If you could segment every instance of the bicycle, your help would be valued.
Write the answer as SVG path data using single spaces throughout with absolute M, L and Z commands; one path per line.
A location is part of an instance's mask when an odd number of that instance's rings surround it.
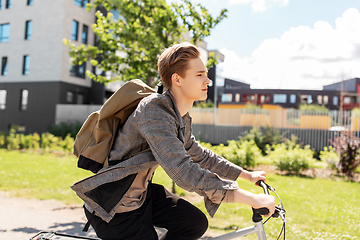
M 278 206 L 276 206 L 275 213 L 270 217 L 263 223 L 262 220 L 263 220 L 262 215 L 266 215 L 270 212 L 267 208 L 253 209 L 253 214 L 252 219 L 254 223 L 254 226 L 241 229 L 219 236 L 209 239 L 212 240 L 228 240 L 233 239 L 239 237 L 244 237 L 250 234 L 256 233 L 259 240 L 267 240 L 265 230 L 263 225 L 271 218 L 276 218 L 281 217 L 283 222 L 283 226 L 278 238 L 279 239 L 284 230 L 284 240 L 285 238 L 285 223 L 287 222 L 285 218 L 285 211 L 283 205 L 279 196 L 271 186 L 262 181 L 258 181 L 256 184 L 263 188 L 265 194 L 269 195 L 269 191 L 274 192 L 278 198 L 280 202 Z M 96 238 L 83 237 L 64 234 L 57 233 L 53 232 L 48 232 L 42 231 L 44 232 L 40 232 L 29 240 L 69 240 L 82 239 L 101 240 Z
M 270 212 L 267 208 L 263 208 L 257 209 L 252 208 L 253 212 L 252 221 L 254 222 L 254 226 L 241 229 L 219 236 L 210 239 L 213 240 L 228 240 L 233 239 L 239 237 L 244 237 L 250 234 L 256 233 L 259 240 L 267 240 L 265 230 L 263 225 L 271 218 L 276 218 L 281 217 L 283 224 L 278 240 L 281 236 L 283 232 L 285 240 L 285 225 L 287 221 L 285 218 L 285 210 L 283 206 L 282 202 L 279 196 L 271 186 L 262 181 L 258 181 L 256 184 L 263 188 L 265 194 L 269 195 L 269 191 L 274 192 L 278 198 L 280 202 L 278 206 L 276 206 L 275 213 L 270 217 L 263 223 L 263 219 L 262 215 L 266 215 Z

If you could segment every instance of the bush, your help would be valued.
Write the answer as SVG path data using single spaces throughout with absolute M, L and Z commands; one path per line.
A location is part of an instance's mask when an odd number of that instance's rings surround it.
M 334 170 L 338 170 L 339 171 L 338 167 L 339 161 L 339 157 L 336 152 L 334 148 L 331 146 L 327 147 L 324 147 L 323 151 L 320 151 L 320 155 L 319 156 L 320 160 L 326 163 L 327 163 L 328 167 Z
M 74 139 L 68 134 L 63 141 L 62 137 L 58 137 L 50 133 L 45 133 L 41 134 L 41 136 L 37 133 L 27 135 L 21 134 L 16 133 L 16 130 L 12 128 L 8 134 L 2 133 L 0 135 L 0 148 L 7 148 L 8 150 L 31 149 L 37 150 L 41 148 L 46 151 L 61 151 L 66 153 L 73 151 Z
M 293 141 L 289 141 L 288 143 L 284 143 L 278 144 L 274 146 L 274 151 L 270 152 L 269 156 L 276 166 L 278 170 L 287 172 L 291 174 L 296 174 L 297 176 L 300 172 L 310 168 L 310 161 L 314 161 L 313 157 L 313 152 L 308 145 L 303 148 L 299 148 L 301 147 L 297 144 L 293 145 Z
M 250 140 L 254 141 L 257 146 L 261 151 L 262 155 L 267 155 L 269 151 L 273 150 L 272 146 L 282 142 L 282 137 L 279 133 L 279 131 L 274 129 L 269 126 L 264 127 L 262 131 L 262 129 L 257 127 L 252 128 L 249 133 L 247 133 L 244 137 L 240 137 L 241 140 L 252 141 Z
M 254 168 L 256 165 L 256 160 L 261 156 L 261 152 L 253 140 L 247 141 L 240 141 L 230 140 L 227 147 L 222 144 L 212 147 L 213 151 L 220 156 L 221 156 L 239 166 L 246 168 Z
M 350 131 L 342 131 L 340 137 L 335 137 L 334 141 L 330 141 L 335 149 L 339 157 L 339 162 L 337 167 L 342 174 L 350 178 L 354 178 L 354 173 L 357 167 L 360 163 L 360 156 L 359 154 L 360 146 L 358 138 L 354 137 L 352 132 Z
M 58 125 L 52 125 L 50 129 L 49 133 L 53 134 L 53 135 L 58 137 L 62 137 L 62 139 L 65 139 L 68 134 L 69 136 L 69 133 L 72 138 L 75 138 L 82 125 L 81 124 L 77 122 L 78 123 L 72 124 L 61 123 Z
M 10 150 L 16 150 L 20 149 L 20 137 L 17 133 L 16 135 L 16 130 L 12 128 L 9 133 L 9 136 L 8 136 L 6 141 L 7 145 L 7 149 Z

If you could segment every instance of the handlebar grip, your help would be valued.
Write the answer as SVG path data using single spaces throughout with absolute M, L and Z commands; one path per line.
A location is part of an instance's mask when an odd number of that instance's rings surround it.
M 261 215 L 267 215 L 269 213 L 269 209 L 265 208 L 254 209 L 253 207 L 253 213 L 257 213 Z
M 268 195 L 269 195 L 268 186 L 264 181 L 260 180 L 256 182 L 256 186 L 257 185 L 263 188 L 265 194 Z

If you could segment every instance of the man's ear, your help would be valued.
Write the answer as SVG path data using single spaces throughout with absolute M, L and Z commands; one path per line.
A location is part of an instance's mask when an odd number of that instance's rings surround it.
M 172 81 L 172 85 L 179 86 L 180 86 L 181 80 L 180 81 L 180 77 L 177 73 L 173 73 L 175 74 L 172 74 L 171 79 Z

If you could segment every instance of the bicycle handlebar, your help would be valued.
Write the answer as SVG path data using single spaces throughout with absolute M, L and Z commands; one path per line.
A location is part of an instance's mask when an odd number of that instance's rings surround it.
M 267 215 L 269 213 L 269 209 L 264 207 L 263 208 L 255 209 L 253 207 L 253 214 Z M 263 188 L 264 192 L 264 194 L 269 195 L 268 186 L 270 185 L 267 185 L 264 181 L 260 180 L 256 182 L 256 186 L 257 185 Z
M 282 205 L 279 204 L 279 206 L 275 206 L 275 211 L 272 217 L 277 218 L 280 216 L 285 223 L 286 221 L 284 216 L 285 212 L 285 211 L 282 206 Z M 275 192 L 275 189 L 261 180 L 260 180 L 256 182 L 256 186 L 257 185 L 263 188 L 264 192 L 264 194 L 269 195 L 269 190 Z M 253 212 L 254 214 L 267 215 L 269 212 L 270 211 L 266 208 L 262 208 L 256 209 L 253 208 Z

